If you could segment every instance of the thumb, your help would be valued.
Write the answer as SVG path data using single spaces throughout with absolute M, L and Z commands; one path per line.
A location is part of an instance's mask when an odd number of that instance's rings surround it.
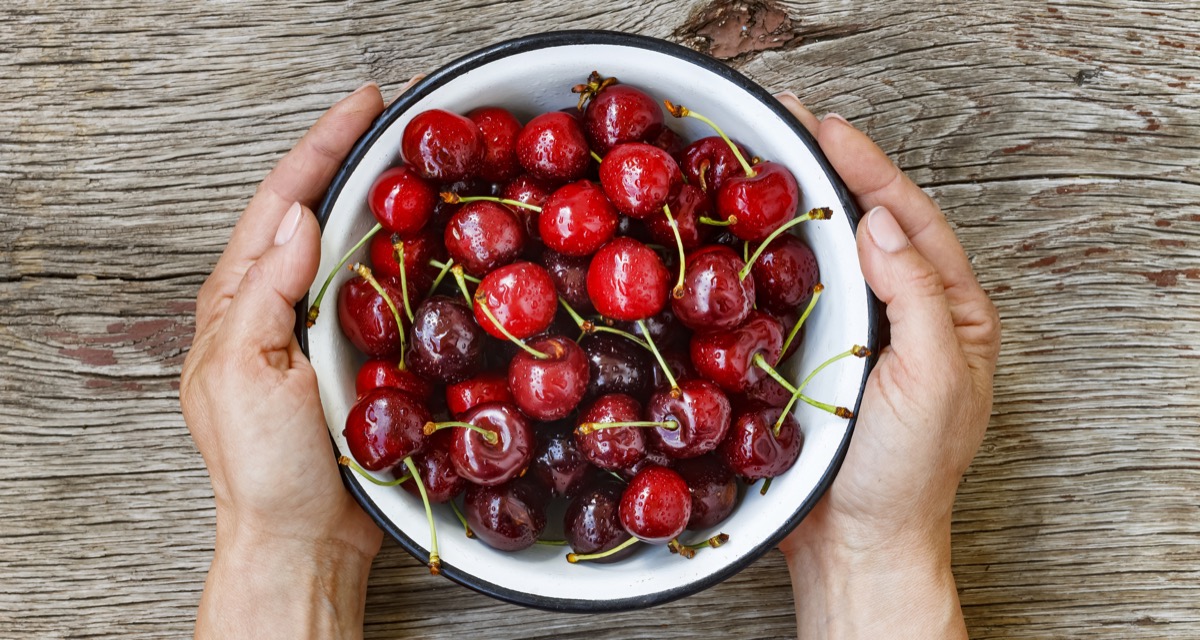
M 222 327 L 242 348 L 266 351 L 283 350 L 291 344 L 295 319 L 294 306 L 310 288 L 316 275 L 320 258 L 320 231 L 318 222 L 310 210 L 297 202 L 285 214 L 276 232 L 274 243 L 246 272 L 234 296 Z
M 903 358 L 916 358 L 919 362 L 939 354 L 957 344 L 951 315 L 940 275 L 932 265 L 911 243 L 891 212 L 883 206 L 878 206 L 868 212 L 858 230 L 857 246 L 864 277 L 876 295 L 886 306 L 887 317 L 891 325 L 891 345 Z

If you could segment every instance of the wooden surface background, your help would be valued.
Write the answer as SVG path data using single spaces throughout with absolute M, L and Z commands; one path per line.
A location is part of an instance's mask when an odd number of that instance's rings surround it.
M 213 541 L 213 513 L 207 476 L 178 412 L 177 376 L 192 333 L 193 299 L 256 184 L 325 107 L 369 79 L 394 92 L 407 78 L 486 44 L 525 34 L 561 28 L 614 28 L 686 42 L 724 58 L 771 90 L 791 89 L 817 112 L 836 111 L 867 131 L 942 203 L 1004 319 L 1004 342 L 990 432 L 960 492 L 954 527 L 954 565 L 973 638 L 1200 638 L 1200 151 L 1200 7 L 1193 1 L 802 1 L 777 4 L 650 0 L 634 2 L 290 2 L 127 2 L 7 0 L 0 22 L 0 638 L 153 638 L 189 636 Z M 651 611 L 593 617 L 553 615 L 512 607 L 436 579 L 390 542 L 379 557 L 369 586 L 368 638 L 774 638 L 794 635 L 788 576 L 778 553 L 704 594 Z

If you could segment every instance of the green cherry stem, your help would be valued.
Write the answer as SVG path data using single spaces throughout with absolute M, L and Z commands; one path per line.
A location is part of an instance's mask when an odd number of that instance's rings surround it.
M 393 237 L 393 244 L 394 258 L 399 266 L 401 286 L 404 307 L 407 316 L 410 322 L 415 318 L 410 305 L 406 271 L 407 271 L 404 259 L 404 248 L 403 241 Z
M 574 564 L 583 561 L 596 560 L 611 556 L 639 542 L 639 538 L 632 537 L 623 543 L 607 551 L 593 554 L 581 554 L 571 553 L 567 554 L 566 558 L 568 562 Z
M 773 477 L 769 477 L 765 479 L 765 480 L 760 490 L 760 494 L 765 496 L 770 487 L 772 483 Z
M 451 272 L 464 299 L 468 307 L 472 307 L 472 299 L 471 294 L 466 284 L 466 277 L 460 265 L 455 265 L 451 268 Z
M 672 297 L 676 299 L 682 298 L 684 294 L 684 284 L 686 263 L 685 252 L 681 236 L 678 229 L 678 223 L 672 215 L 668 204 L 664 204 L 663 209 L 664 214 L 672 231 L 675 241 L 679 256 L 679 273 L 676 285 L 672 290 Z
M 871 351 L 859 345 L 855 345 L 846 351 L 832 357 L 821 364 L 816 368 L 796 387 L 796 391 L 789 400 L 777 420 L 773 430 L 777 436 L 786 416 L 790 415 L 791 410 L 795 402 L 812 379 L 827 367 L 836 362 L 852 356 L 862 358 L 868 357 Z M 854 415 L 850 410 L 843 407 L 833 407 L 835 415 L 845 418 L 850 418 Z
M 535 541 L 536 544 L 550 546 L 566 546 L 568 541 L 564 540 L 539 540 L 541 539 Z
M 581 423 L 577 429 L 577 433 L 581 435 L 588 435 L 597 430 L 625 427 L 644 428 L 652 427 L 655 428 L 663 428 L 669 430 L 675 430 L 679 428 L 679 422 L 672 420 L 665 421 L 631 421 L 609 422 L 587 422 Z
M 727 219 L 723 220 L 714 219 L 705 216 L 701 216 L 697 219 L 699 223 L 711 226 L 730 226 L 736 224 L 738 220 L 736 216 L 731 216 Z
M 603 159 L 602 157 L 598 155 L 595 151 L 590 151 L 590 154 L 593 159 L 598 163 L 602 163 Z
M 436 529 L 429 500 L 424 483 L 410 455 L 403 461 L 415 481 L 421 497 L 429 524 L 431 541 L 428 566 L 432 575 L 438 575 L 440 571 L 440 560 Z
M 637 320 L 638 323 L 645 337 L 646 343 L 652 353 L 655 357 L 663 371 L 671 387 L 671 397 L 678 398 L 681 394 L 678 383 L 655 344 L 648 328 L 643 320 Z
M 812 220 L 828 220 L 832 215 L 832 210 L 824 207 L 818 207 L 811 210 L 802 215 L 797 217 L 782 225 L 770 234 L 756 249 L 739 273 L 739 279 L 744 280 L 749 274 L 753 265 L 770 243 L 789 229 L 801 223 Z
M 439 272 L 425 298 L 431 297 L 436 291 L 455 262 L 452 258 L 447 263 L 441 264 Z
M 488 306 L 484 296 L 477 292 L 475 299 L 475 303 L 484 314 L 501 333 L 509 340 L 534 357 L 540 360 L 550 359 L 550 355 L 540 351 L 530 346 L 514 335 L 504 326 L 493 313 Z
M 603 332 L 610 333 L 624 337 L 649 350 L 649 345 L 634 335 L 619 329 L 602 325 L 598 325 L 592 321 L 584 319 L 581 315 L 577 313 L 563 297 L 559 296 L 558 300 L 560 304 L 576 324 L 582 333 L 580 340 L 585 336 L 598 332 Z
M 841 415 L 838 410 L 839 408 L 829 404 L 818 401 L 800 393 L 796 388 L 773 367 L 767 363 L 765 359 L 760 354 L 756 354 L 752 362 L 767 373 L 789 393 L 796 396 L 802 401 L 810 405 L 836 415 Z
M 453 259 L 451 259 L 446 263 L 432 259 L 431 259 L 427 262 L 432 266 L 441 269 L 451 270 L 456 266 Z M 463 278 L 465 281 L 477 284 L 481 282 L 481 280 L 463 272 Z M 461 271 L 461 266 L 458 267 Z
M 357 251 L 382 229 L 382 225 L 377 223 L 367 234 L 344 255 L 327 277 L 309 309 L 306 318 L 306 325 L 311 328 L 315 323 L 320 311 L 320 306 L 324 296 L 333 279 L 334 275 L 347 263 L 352 256 Z
M 423 433 L 428 436 L 439 430 L 447 428 L 466 428 L 481 434 L 484 440 L 489 444 L 496 445 L 499 440 L 497 433 L 470 423 L 458 421 L 435 422 L 431 421 L 425 424 L 423 428 Z
M 792 343 L 799 334 L 800 330 L 815 307 L 817 302 L 825 287 L 820 283 L 815 284 L 808 304 L 805 310 L 790 331 L 784 343 L 779 357 L 774 364 L 775 367 L 779 366 Z
M 474 538 L 475 534 L 470 527 L 464 515 L 455 502 L 452 499 L 449 504 L 453 512 L 464 528 L 465 536 L 468 538 Z
M 374 277 L 370 269 L 360 263 L 356 263 L 349 268 L 365 280 L 383 299 L 389 308 L 397 325 L 398 334 L 400 339 L 400 353 L 405 353 L 405 328 L 398 309 L 387 293 Z M 403 369 L 403 359 L 401 363 Z
M 381 480 L 375 477 L 364 469 L 353 460 L 346 456 L 340 456 L 337 461 L 339 465 L 348 467 L 357 473 L 361 477 L 378 486 L 386 487 L 397 486 L 411 479 L 410 475 L 406 474 L 389 481 Z
M 487 201 L 532 210 L 537 212 L 541 212 L 541 207 L 515 200 L 499 198 L 491 196 L 463 196 L 450 192 L 443 192 L 439 195 L 443 201 L 449 204 L 455 204 Z
M 715 122 L 700 114 L 696 113 L 681 105 L 676 105 L 668 100 L 663 101 L 669 113 L 676 118 L 691 117 L 707 124 L 728 144 L 737 159 L 748 177 L 754 178 L 758 174 L 746 160 L 736 145 L 723 131 Z

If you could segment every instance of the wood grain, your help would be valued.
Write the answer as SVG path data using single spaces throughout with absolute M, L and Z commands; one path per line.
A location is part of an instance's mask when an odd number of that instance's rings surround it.
M 712 6 L 698 2 L 294 2 L 286 9 L 271 3 L 54 3 L 12 0 L 0 14 L 0 513 L 0 638 L 157 638 L 189 635 L 212 544 L 212 508 L 207 476 L 178 413 L 177 374 L 191 339 L 193 299 L 258 180 L 328 104 L 370 78 L 394 90 L 412 75 L 502 38 L 561 28 L 608 28 L 670 38 L 737 56 L 732 63 L 770 89 L 795 91 L 817 113 L 836 111 L 864 129 L 942 203 L 1004 319 L 1004 341 L 990 433 L 961 489 L 954 522 L 954 563 L 973 638 L 1200 637 L 1200 384 L 1200 8 L 1193 2 L 1110 0 L 1074 2 L 787 2 L 779 5 L 790 21 L 771 47 L 710 46 Z M 389 543 L 375 564 L 367 611 L 367 637 L 607 638 L 788 637 L 794 634 L 787 572 L 777 553 L 705 594 L 647 612 L 587 617 L 552 615 L 505 605 L 427 576 L 405 553 Z M 732 3 L 752 14 L 758 3 Z

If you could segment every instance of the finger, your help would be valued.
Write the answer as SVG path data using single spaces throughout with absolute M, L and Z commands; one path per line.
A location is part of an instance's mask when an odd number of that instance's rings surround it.
M 821 123 L 803 104 L 795 94 L 790 91 L 785 91 L 775 95 L 776 99 L 790 112 L 791 112 L 812 135 L 816 136 Z
M 272 246 L 248 270 L 229 306 L 228 313 L 220 328 L 222 339 L 229 341 L 228 346 L 247 354 L 269 353 L 272 366 L 285 371 L 291 359 L 287 350 L 292 341 L 295 318 L 294 306 L 310 288 L 318 270 L 320 249 L 320 231 L 318 222 L 310 209 L 296 202 L 288 211 L 273 237 Z
M 382 110 L 382 99 L 377 86 L 371 82 L 342 100 L 324 114 L 266 178 L 236 226 L 226 249 L 198 296 L 197 307 L 197 332 L 220 317 L 250 265 L 271 246 L 273 235 L 291 204 L 297 201 L 312 209 L 328 187 L 332 177 L 352 147 Z
M 406 83 L 389 103 L 389 105 L 393 103 L 411 88 L 426 77 L 426 75 L 422 73 L 415 75 Z

